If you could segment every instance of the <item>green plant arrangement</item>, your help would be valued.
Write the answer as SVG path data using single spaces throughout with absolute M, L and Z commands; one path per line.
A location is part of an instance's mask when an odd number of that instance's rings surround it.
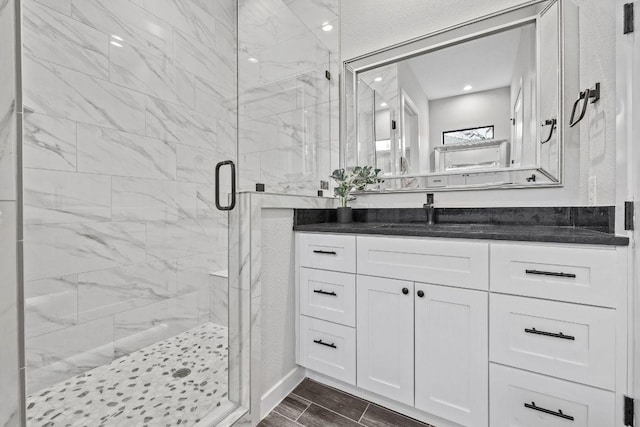
M 348 202 L 355 199 L 351 194 L 354 190 L 362 191 L 370 184 L 376 184 L 384 181 L 379 176 L 381 169 L 375 169 L 371 166 L 356 166 L 350 170 L 340 169 L 334 170 L 330 177 L 339 185 L 334 190 L 334 194 L 340 198 L 340 206 L 346 209 Z

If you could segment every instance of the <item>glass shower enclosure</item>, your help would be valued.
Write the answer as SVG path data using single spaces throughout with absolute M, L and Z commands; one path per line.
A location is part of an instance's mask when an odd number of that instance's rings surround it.
M 247 406 L 247 358 L 240 355 L 248 337 L 248 292 L 240 292 L 237 253 L 240 229 L 234 204 L 238 142 L 238 7 L 237 0 L 112 0 L 22 1 L 22 79 L 24 119 L 22 162 L 24 243 L 24 315 L 27 425 L 212 425 Z

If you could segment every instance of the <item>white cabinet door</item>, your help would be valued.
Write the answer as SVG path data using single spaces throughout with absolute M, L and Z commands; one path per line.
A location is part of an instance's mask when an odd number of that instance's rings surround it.
M 414 399 L 414 309 L 413 282 L 362 276 L 357 276 L 357 385 L 361 388 L 409 405 L 413 405 Z
M 466 426 L 488 426 L 488 296 L 486 292 L 453 288 L 415 283 L 415 407 L 424 411 Z

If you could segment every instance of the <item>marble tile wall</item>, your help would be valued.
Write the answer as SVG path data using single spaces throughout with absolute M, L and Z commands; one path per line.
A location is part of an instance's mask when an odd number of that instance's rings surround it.
M 398 148 L 401 129 L 391 130 L 389 135 L 391 151 L 387 158 L 383 156 L 377 157 L 372 142 L 376 137 L 375 132 L 375 114 L 377 106 L 382 100 L 387 104 L 391 120 L 399 121 L 400 102 L 398 80 L 398 64 L 391 64 L 365 73 L 358 85 L 358 129 L 357 138 L 348 139 L 347 152 L 355 152 L 355 158 L 350 158 L 347 164 L 349 168 L 358 165 L 374 165 L 382 170 L 383 174 L 392 172 L 402 154 Z M 393 180 L 387 180 L 380 185 L 388 189 L 397 183 Z M 355 145 L 357 149 L 352 149 L 350 145 Z M 376 81 L 376 78 L 381 78 L 381 81 Z M 365 108 L 359 108 L 362 103 Z
M 243 379 L 243 383 L 250 382 L 251 386 L 242 390 L 250 396 L 242 396 L 240 400 L 244 402 L 251 400 L 251 412 L 246 421 L 247 425 L 257 425 L 262 417 L 262 397 L 268 390 L 263 388 L 262 343 L 282 325 L 264 325 L 262 320 L 263 310 L 263 251 L 268 249 L 263 246 L 263 214 L 266 209 L 290 209 L 293 217 L 293 209 L 326 209 L 335 208 L 336 198 L 303 197 L 293 194 L 282 194 L 278 195 L 257 193 L 245 193 L 240 195 L 240 201 L 235 218 L 240 218 L 232 222 L 232 226 L 239 224 L 251 229 L 251 233 L 240 233 L 237 246 L 239 277 L 230 277 L 230 290 L 237 286 L 241 292 L 250 292 L 250 332 L 244 324 L 239 334 L 241 348 L 245 349 L 239 362 L 241 366 L 251 365 L 251 369 L 240 369 L 244 375 L 249 374 L 251 378 Z M 284 235 L 281 237 L 286 241 L 293 239 L 293 229 L 290 236 Z M 230 335 L 234 328 L 230 324 Z
M 263 183 L 267 192 L 307 195 L 315 195 L 320 186 L 320 180 L 328 181 L 331 171 L 337 167 L 339 160 L 338 137 L 338 77 L 340 70 L 339 39 L 339 0 L 247 0 L 240 3 L 239 22 L 239 90 L 240 144 L 239 157 L 241 190 L 253 191 L 256 183 Z M 323 31 L 322 27 L 327 24 L 334 26 L 331 31 Z M 325 71 L 331 72 L 331 80 L 326 80 Z
M 18 300 L 17 251 L 18 230 L 16 178 L 17 165 L 18 117 L 19 100 L 17 98 L 16 61 L 17 57 L 16 46 L 16 4 L 14 0 L 0 1 L 0 344 L 0 427 L 18 427 L 21 422 L 21 392 L 20 381 L 22 364 L 20 359 L 19 316 Z
M 214 311 L 226 309 L 227 302 L 211 303 L 212 296 L 224 298 L 218 286 L 211 286 L 210 272 L 227 269 L 227 216 L 214 209 L 214 167 L 218 161 L 236 158 L 236 94 L 237 16 L 235 0 L 135 0 L 23 0 L 23 67 L 25 115 L 24 132 L 25 303 L 27 390 L 28 394 L 207 321 L 227 317 Z M 0 195 L 7 170 L 0 144 Z
M 0 284 L 0 339 L 2 343 L 0 347 L 0 427 L 14 427 L 19 425 L 20 389 L 19 383 L 20 373 L 18 327 L 18 290 L 16 272 L 16 201 L 0 201 L 0 263 L 0 273 L 2 277 Z

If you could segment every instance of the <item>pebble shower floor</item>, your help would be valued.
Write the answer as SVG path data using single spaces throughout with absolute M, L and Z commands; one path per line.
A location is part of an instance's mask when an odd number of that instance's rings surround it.
M 75 426 L 95 427 L 100 426 L 193 426 L 202 418 L 219 409 L 227 408 L 230 404 L 227 398 L 228 370 L 228 328 L 211 323 L 206 323 L 176 336 L 149 346 L 94 369 L 47 388 L 27 397 L 27 425 L 40 427 Z M 187 372 L 185 368 L 191 371 L 187 376 L 179 377 Z M 176 377 L 172 374 L 181 370 Z

